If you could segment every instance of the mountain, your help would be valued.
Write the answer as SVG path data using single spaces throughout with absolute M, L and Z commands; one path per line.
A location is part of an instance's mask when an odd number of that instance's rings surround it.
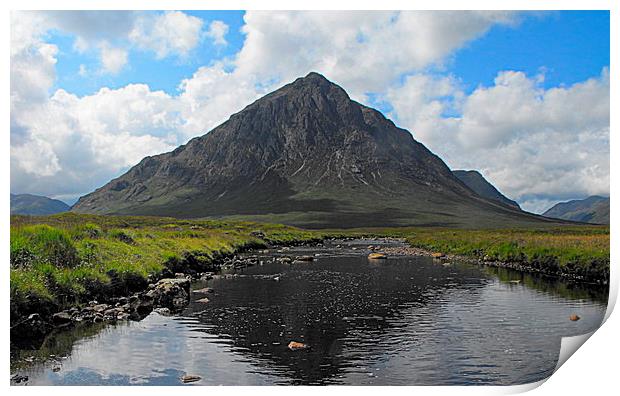
M 27 194 L 10 194 L 10 214 L 33 215 L 48 215 L 68 211 L 71 207 L 62 201 L 42 196 Z
M 557 204 L 545 212 L 543 216 L 560 219 L 598 224 L 610 224 L 610 201 L 609 197 L 591 196 L 581 200 L 574 200 Z
M 84 213 L 150 215 L 185 217 L 232 217 L 279 222 L 312 228 L 413 225 L 479 226 L 485 227 L 551 222 L 551 220 L 519 211 L 480 197 L 455 177 L 443 161 L 414 139 L 408 131 L 397 127 L 378 111 L 351 100 L 342 88 L 316 73 L 311 73 L 255 101 L 206 134 L 193 139 L 171 152 L 145 158 L 123 175 L 78 200 L 71 210 Z
M 500 192 L 477 171 L 473 170 L 468 171 L 466 170 L 455 170 L 451 172 L 468 187 L 481 196 L 487 199 L 499 202 L 515 209 L 521 209 L 517 202 L 509 199 Z

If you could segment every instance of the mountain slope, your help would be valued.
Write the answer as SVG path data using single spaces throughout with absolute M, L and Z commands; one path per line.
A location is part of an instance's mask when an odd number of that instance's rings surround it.
M 52 199 L 47 197 L 28 194 L 10 194 L 10 214 L 33 215 L 48 215 L 68 211 L 71 207 L 60 200 Z
M 466 170 L 453 170 L 453 174 L 467 186 L 479 195 L 490 200 L 499 202 L 516 209 L 521 209 L 517 202 L 509 199 L 500 192 L 477 171 L 473 170 L 468 171 Z
M 582 200 L 574 200 L 557 204 L 545 212 L 543 216 L 573 221 L 586 222 L 596 224 L 610 224 L 610 201 L 609 197 L 591 196 Z
M 351 100 L 343 89 L 316 73 L 310 73 L 256 101 L 207 134 L 193 139 L 171 152 L 146 158 L 123 175 L 80 199 L 71 210 L 78 212 L 114 214 L 160 215 L 181 217 L 242 216 L 256 220 L 268 220 L 309 227 L 338 227 L 415 225 L 488 226 L 540 223 L 550 220 L 521 212 L 478 196 L 455 177 L 442 160 L 416 141 L 408 131 L 397 127 L 379 112 Z

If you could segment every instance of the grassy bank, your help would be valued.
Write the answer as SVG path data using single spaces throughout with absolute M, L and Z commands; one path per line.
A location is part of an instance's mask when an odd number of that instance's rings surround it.
M 548 227 L 541 229 L 516 229 L 474 230 L 435 228 L 362 229 L 349 231 L 349 235 L 376 235 L 405 238 L 411 246 L 442 253 L 465 256 L 489 262 L 499 262 L 515 264 L 522 268 L 554 275 L 566 275 L 594 282 L 608 281 L 610 264 L 610 240 L 609 227 L 597 226 L 565 226 L 561 227 Z
M 250 248 L 264 247 L 268 243 L 294 243 L 319 239 L 322 234 L 280 225 L 269 225 L 238 221 L 196 221 L 167 218 L 80 215 L 67 213 L 53 216 L 37 217 L 11 216 L 10 272 L 11 322 L 34 312 L 46 314 L 94 299 L 101 299 L 116 295 L 124 295 L 143 289 L 151 278 L 159 277 L 163 271 L 174 272 L 186 269 L 205 270 L 219 257 Z
M 42 217 L 11 216 L 11 268 L 10 281 L 11 303 L 11 322 L 35 312 L 45 315 L 94 299 L 103 300 L 112 296 L 127 295 L 145 288 L 150 281 L 166 273 L 206 270 L 222 256 L 250 248 L 259 248 L 271 244 L 288 244 L 317 240 L 329 236 L 372 236 L 405 238 L 412 246 L 432 251 L 465 256 L 483 260 L 516 263 L 520 268 L 558 275 L 568 275 L 590 281 L 609 280 L 609 227 L 577 226 L 556 228 L 503 230 L 472 230 L 437 228 L 386 228 L 343 230 L 308 231 L 288 226 L 241 221 L 187 220 L 169 218 L 81 215 L 67 213 L 59 215 Z

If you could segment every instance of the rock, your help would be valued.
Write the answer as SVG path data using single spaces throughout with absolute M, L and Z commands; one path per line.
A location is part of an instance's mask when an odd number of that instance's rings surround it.
M 57 372 L 61 370 L 61 366 L 56 365 L 56 367 L 55 365 L 52 369 L 53 372 Z
M 202 294 L 213 293 L 213 289 L 211 288 L 206 287 L 206 288 L 199 289 L 191 291 L 194 293 Z
M 93 309 L 96 312 L 103 312 L 109 308 L 110 307 L 106 304 L 98 304 L 94 306 Z
M 182 273 L 176 273 L 174 274 L 176 279 L 182 279 L 186 277 L 186 274 Z
M 294 351 L 296 350 L 300 350 L 308 348 L 308 347 L 306 344 L 294 341 L 291 341 L 288 345 L 288 347 L 289 349 Z
M 160 307 L 153 310 L 153 311 L 163 316 L 170 316 L 171 314 L 170 308 Z
M 20 374 L 14 374 L 10 379 L 11 382 L 16 383 L 18 384 L 23 382 L 27 382 L 29 378 L 28 376 L 18 375 Z
M 283 263 L 288 264 L 292 263 L 292 261 L 293 261 L 291 257 L 281 257 L 277 260 Z
M 314 257 L 309 255 L 301 255 L 303 256 L 298 256 L 296 257 L 296 261 L 313 261 L 314 259 Z
M 435 252 L 430 255 L 434 258 L 441 258 L 445 257 L 445 254 L 444 254 L 440 252 Z
M 200 376 L 196 375 L 184 375 L 179 379 L 184 383 L 188 383 L 200 381 L 202 379 Z
M 250 232 L 250 235 L 253 236 L 257 238 L 264 239 L 266 237 L 265 233 L 259 230 L 254 231 Z
M 368 255 L 368 259 L 387 259 L 387 255 L 386 255 L 382 253 L 371 253 Z
M 170 308 L 172 310 L 179 310 L 189 303 L 190 281 L 184 278 L 168 278 L 166 279 L 162 279 L 150 290 L 146 293 L 146 297 L 152 299 L 153 302 L 153 306 Z
M 72 317 L 68 312 L 64 311 L 63 312 L 59 312 L 52 315 L 52 322 L 56 325 L 64 325 L 70 323 L 72 319 Z
M 121 312 L 123 313 L 118 314 L 116 319 L 119 321 L 123 320 L 127 320 L 130 319 L 130 314 L 125 312 Z
M 570 315 L 569 319 L 572 321 L 576 321 L 580 320 L 580 317 L 578 315 L 574 314 L 573 314 L 571 315 Z
M 207 298 L 203 298 L 195 301 L 198 303 L 208 303 L 210 300 Z
M 129 314 L 131 319 L 136 320 L 140 320 L 145 317 L 152 312 L 153 308 L 153 299 L 148 297 L 146 294 L 142 297 L 135 295 L 130 298 L 129 309 Z
M 204 281 L 213 279 L 213 273 L 209 272 L 206 272 L 201 275 L 199 279 Z
M 11 338 L 20 339 L 38 339 L 45 336 L 50 331 L 52 326 L 47 322 L 37 313 L 31 314 L 25 319 L 11 327 L 10 330 Z

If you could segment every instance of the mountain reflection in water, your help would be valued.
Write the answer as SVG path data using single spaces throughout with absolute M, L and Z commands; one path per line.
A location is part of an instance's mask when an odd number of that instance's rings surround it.
M 349 249 L 340 250 L 300 248 L 287 253 L 292 255 L 322 253 L 314 262 L 283 264 L 274 261 L 274 255 L 264 255 L 263 264 L 194 284 L 193 289 L 212 288 L 215 292 L 204 295 L 193 292 L 191 305 L 178 317 L 165 317 L 154 313 L 142 321 L 106 327 L 98 333 L 75 341 L 67 358 L 57 362 L 36 364 L 17 371 L 30 377 L 29 384 L 129 384 L 178 385 L 184 373 L 203 377 L 196 385 L 337 384 L 365 385 L 521 384 L 539 380 L 551 374 L 557 361 L 561 338 L 593 331 L 601 323 L 606 307 L 605 298 L 588 289 L 506 270 L 497 270 L 456 263 L 444 265 L 425 257 L 403 257 L 372 261 Z M 292 351 L 286 347 L 291 340 L 306 343 L 309 349 Z M 576 323 L 567 319 L 573 312 L 582 318 Z M 210 300 L 206 304 L 195 301 L 206 296 Z

